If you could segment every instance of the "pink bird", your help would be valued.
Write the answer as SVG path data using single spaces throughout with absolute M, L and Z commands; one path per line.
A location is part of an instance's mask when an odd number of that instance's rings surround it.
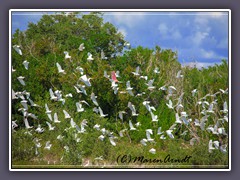
M 117 80 L 115 71 L 112 71 L 111 76 L 111 77 L 113 81 L 118 82 L 118 80 Z

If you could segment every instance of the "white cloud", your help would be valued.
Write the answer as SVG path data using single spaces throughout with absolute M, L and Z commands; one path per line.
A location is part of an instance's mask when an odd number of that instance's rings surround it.
M 160 25 L 159 23 L 158 29 L 161 35 L 167 35 L 169 30 L 168 29 L 167 25 L 165 23 L 161 23 Z
M 195 33 L 191 38 L 191 40 L 194 44 L 195 45 L 199 46 L 200 44 L 201 46 L 202 41 L 207 38 L 209 34 L 207 33 L 209 32 L 199 32 L 199 31 Z
M 203 68 L 207 68 L 207 67 L 216 65 L 217 64 L 219 65 L 221 63 L 216 63 L 214 62 L 215 63 L 201 62 L 189 62 L 185 63 L 182 63 L 183 68 L 184 67 L 188 67 L 186 66 L 193 68 L 195 67 L 199 69 Z

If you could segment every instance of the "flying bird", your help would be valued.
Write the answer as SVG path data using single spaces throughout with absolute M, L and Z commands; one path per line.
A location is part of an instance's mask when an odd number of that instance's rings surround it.
M 17 78 L 22 85 L 25 86 L 26 85 L 23 79 L 26 77 L 20 76 L 18 77 Z
M 58 69 L 58 73 L 66 74 L 66 73 L 62 68 L 59 63 L 56 63 Z
M 94 95 L 96 94 L 92 93 L 91 94 L 91 99 L 93 103 L 97 106 L 99 106 L 99 105 L 96 99 L 98 97 Z
M 24 66 L 27 71 L 28 69 L 28 67 L 29 63 L 26 59 L 23 63 Z
M 131 72 L 134 74 L 132 75 L 139 76 L 140 75 L 139 72 L 140 67 L 138 66 L 137 65 L 135 72 Z
M 14 45 L 13 47 L 16 52 L 20 55 L 22 55 L 22 52 L 19 45 Z
M 92 78 L 88 78 L 86 77 L 88 76 L 84 75 L 80 77 L 80 79 L 86 86 L 90 87 L 91 86 L 90 79 Z

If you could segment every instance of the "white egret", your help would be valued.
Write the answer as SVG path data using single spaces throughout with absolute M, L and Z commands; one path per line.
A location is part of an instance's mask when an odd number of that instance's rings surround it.
M 13 45 L 14 50 L 20 55 L 22 55 L 22 52 L 19 45 Z
M 161 131 L 161 129 L 163 127 L 159 127 L 157 131 L 157 135 L 160 135 L 164 133 Z
M 51 114 L 52 110 L 51 112 L 50 109 L 49 109 L 47 104 L 45 104 L 45 106 L 46 112 L 45 112 L 50 120 L 51 121 L 52 121 L 52 117 Z
M 136 130 L 136 129 L 133 125 L 131 121 L 132 120 L 129 120 L 129 124 L 130 130 Z
M 223 105 L 223 110 L 220 110 L 220 112 L 222 112 L 226 114 L 227 112 L 228 114 L 228 106 L 226 100 Z
M 152 118 L 152 122 L 158 122 L 158 115 L 154 115 L 152 111 L 150 111 L 151 116 Z
M 141 79 L 145 79 L 147 81 L 148 80 L 148 76 L 142 76 L 138 77 Z
M 173 130 L 170 130 L 170 129 L 166 131 L 167 135 L 172 139 L 174 139 L 174 135 L 172 133 Z
M 143 103 L 142 103 L 150 113 L 152 110 L 156 111 L 155 107 L 149 105 L 150 103 L 150 101 L 143 101 Z
M 171 100 L 168 101 L 170 102 L 165 104 L 168 106 L 168 108 L 173 109 L 173 105 Z
M 58 119 L 57 113 L 54 113 L 54 123 L 60 123 L 60 121 Z
M 91 86 L 90 79 L 92 78 L 88 78 L 86 77 L 88 76 L 84 75 L 80 77 L 80 79 L 86 86 L 90 87 Z
M 91 94 L 91 99 L 93 103 L 97 106 L 99 106 L 99 105 L 96 99 L 98 97 L 94 95 L 96 94 L 92 93 Z
M 81 43 L 78 49 L 80 50 L 78 51 L 83 51 L 85 49 L 84 44 L 85 43 Z
M 197 89 L 195 89 L 190 92 L 192 92 L 192 96 L 195 96 L 196 92 L 197 94 Z
M 55 126 L 53 126 L 48 122 L 46 122 L 49 128 L 49 131 L 51 131 L 55 129 Z
M 114 146 L 116 146 L 116 142 L 115 144 L 114 139 L 113 137 L 109 137 L 110 143 Z
M 101 59 L 104 60 L 108 59 L 105 55 L 104 51 L 102 49 L 101 52 Z
M 153 86 L 154 79 L 150 80 L 149 79 L 148 83 L 145 84 L 148 86 L 148 90 L 153 91 L 151 90 L 155 89 L 155 86 Z
M 119 117 L 122 121 L 123 119 L 123 114 L 127 114 L 126 113 L 125 111 L 119 111 L 118 115 L 119 113 Z
M 159 74 L 160 72 L 158 67 L 157 66 L 154 70 L 154 73 Z
M 33 127 L 34 126 L 30 126 L 28 121 L 27 117 L 25 117 L 23 118 L 26 129 L 29 129 Z
M 84 110 L 84 108 L 83 108 L 81 103 L 77 102 L 76 101 L 77 112 L 83 112 Z
M 80 91 L 75 85 L 74 87 L 77 93 L 81 93 L 83 91 Z
M 23 79 L 26 77 L 20 76 L 18 77 L 17 78 L 22 85 L 25 86 L 26 85 Z
M 109 115 L 107 114 L 103 114 L 103 112 L 101 108 L 99 106 L 98 109 L 101 117 L 103 117 L 103 118 L 107 116 Z
M 151 152 L 149 153 L 156 154 L 156 149 L 152 148 L 148 151 Z
M 126 89 L 128 93 L 132 96 L 134 96 L 133 92 L 132 91 L 133 88 L 131 87 L 130 82 L 131 81 L 127 81 L 126 86 L 128 87 Z
M 45 146 L 44 149 L 50 150 L 52 146 L 52 144 L 50 144 L 50 141 L 47 141 Z
M 89 51 L 88 54 L 88 58 L 87 59 L 89 62 L 94 60 L 94 58 L 93 58 L 91 53 Z
M 95 129 L 99 131 L 100 131 L 100 125 L 98 124 L 96 124 L 92 127 Z
M 56 101 L 57 101 L 58 97 L 54 95 L 54 94 L 51 88 L 49 90 L 50 95 L 50 99 Z
M 22 64 L 23 64 L 26 70 L 28 70 L 28 67 L 29 63 L 26 59 Z
M 21 103 L 25 110 L 29 110 L 28 109 L 27 101 L 25 100 L 23 100 L 19 103 Z
M 71 59 L 71 57 L 67 51 L 64 51 L 65 57 L 65 59 Z
M 66 74 L 65 69 L 64 71 L 59 63 L 56 63 L 58 69 L 58 73 Z
M 145 146 L 148 145 L 146 143 L 148 142 L 147 139 L 145 139 L 145 138 L 141 140 L 140 143 Z
M 84 72 L 84 69 L 81 67 L 79 66 L 75 69 L 79 71 L 82 76 Z
M 86 95 L 87 95 L 86 88 L 85 90 L 85 85 L 82 85 L 78 84 L 77 86 L 81 89 L 80 93 L 82 93 Z
M 63 140 L 63 136 L 62 135 L 58 135 L 57 138 L 58 140 L 62 141 Z
M 209 142 L 209 153 L 213 152 L 211 151 L 215 149 L 213 146 L 213 143 L 211 139 Z
M 36 107 L 42 107 L 36 104 L 29 98 L 30 99 L 28 99 L 31 105 L 31 106 Z
M 134 74 L 132 75 L 139 76 L 140 75 L 139 72 L 140 67 L 138 66 L 137 65 L 135 72 L 131 72 Z
M 14 67 L 12 65 L 12 72 L 15 72 L 17 70 L 13 68 Z
M 17 124 L 16 121 L 12 121 L 12 130 L 16 128 L 17 127 L 19 126 Z
M 150 134 L 154 134 L 153 133 L 152 129 L 146 129 L 146 133 L 147 141 L 150 142 L 154 142 L 154 140 L 155 139 L 151 138 Z
M 132 112 L 132 116 L 138 116 L 138 114 L 136 112 L 135 106 L 130 102 L 128 102 L 128 106 L 131 110 Z
M 65 97 L 71 97 L 72 98 L 73 97 L 72 93 L 68 93 L 70 94 L 66 94 Z
M 175 115 L 176 119 L 175 123 L 178 124 L 182 124 L 182 122 L 177 112 Z
M 103 135 L 101 135 L 97 138 L 100 139 L 102 142 L 104 140 L 105 136 Z
M 67 111 L 65 110 L 63 110 L 64 116 L 65 114 L 65 119 L 70 119 L 71 117 Z
M 183 76 L 182 74 L 181 76 L 181 71 L 180 69 L 177 73 L 176 78 L 182 78 Z

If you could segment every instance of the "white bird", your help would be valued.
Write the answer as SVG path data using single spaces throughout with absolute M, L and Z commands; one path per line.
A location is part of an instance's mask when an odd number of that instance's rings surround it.
M 182 116 L 181 119 L 184 124 L 189 125 L 189 120 L 187 120 L 185 116 Z
M 63 141 L 63 136 L 62 135 L 58 135 L 57 138 L 57 139 L 61 141 L 62 139 Z
M 95 129 L 99 131 L 100 131 L 100 125 L 98 124 L 96 124 L 92 127 Z
M 147 139 L 145 139 L 145 138 L 141 140 L 140 143 L 145 146 L 148 145 L 146 143 L 148 142 Z
M 162 85 L 159 89 L 159 90 L 166 91 L 167 89 L 165 85 L 163 87 Z
M 80 91 L 75 85 L 74 87 L 77 93 L 82 93 L 82 91 Z
M 51 131 L 55 129 L 55 126 L 53 126 L 48 122 L 46 122 L 49 128 L 49 131 Z
M 98 109 L 101 117 L 103 117 L 103 118 L 107 116 L 109 115 L 107 114 L 103 114 L 103 112 L 101 108 L 99 106 Z
M 84 103 L 89 106 L 90 106 L 85 100 L 81 100 L 80 103 Z
M 213 104 L 212 102 L 209 106 L 208 110 L 206 111 L 209 113 L 214 113 L 212 114 L 216 113 L 213 111 Z
M 18 99 L 18 97 L 14 90 L 12 88 L 12 99 Z
M 159 74 L 160 72 L 158 67 L 157 66 L 154 70 L 154 73 Z
M 110 75 L 107 74 L 107 71 L 104 71 L 104 77 L 110 80 Z
M 158 122 L 158 115 L 154 115 L 152 111 L 150 111 L 151 116 L 152 118 L 152 122 Z
M 168 108 L 173 109 L 173 105 L 171 100 L 168 101 L 170 102 L 165 104 L 168 106 Z
M 208 119 L 208 116 L 206 114 L 205 116 L 201 118 L 200 125 L 200 127 L 202 131 L 205 130 L 205 123 Z
M 19 103 L 21 103 L 25 110 L 29 110 L 28 109 L 27 101 L 25 100 L 23 100 Z
M 220 148 L 219 148 L 222 153 L 227 153 L 227 148 L 226 150 L 227 146 L 228 145 L 221 145 Z
M 150 134 L 154 134 L 153 133 L 152 129 L 146 129 L 146 133 L 147 141 L 150 142 L 154 142 L 154 140 L 155 139 L 151 138 Z
M 166 139 L 166 138 L 163 134 L 162 136 L 161 134 L 160 139 Z
M 52 121 L 52 117 L 51 114 L 52 110 L 51 112 L 50 109 L 49 109 L 47 104 L 45 104 L 45 106 L 46 112 L 45 112 L 50 120 Z
M 122 137 L 123 137 L 123 133 L 128 129 L 124 129 L 119 131 L 119 136 Z
M 136 130 L 136 129 L 133 125 L 131 121 L 132 120 L 129 120 L 129 124 L 130 130 Z
M 64 51 L 65 57 L 65 59 L 71 59 L 71 57 L 67 51 Z
M 182 78 L 183 76 L 182 74 L 181 76 L 181 71 L 180 69 L 177 73 L 176 78 Z
M 159 127 L 157 131 L 157 135 L 160 135 L 164 133 L 161 131 L 161 127 Z
M 72 117 L 70 121 L 71 128 L 75 128 L 76 127 L 76 123 L 74 121 Z
M 80 77 L 80 79 L 86 86 L 90 87 L 91 86 L 90 79 L 92 78 L 88 78 L 86 77 L 88 76 L 84 75 Z
M 192 138 L 190 141 L 190 145 L 192 145 L 192 146 L 196 143 L 197 139 L 198 138 Z
M 143 101 L 143 103 L 142 103 L 150 113 L 152 110 L 156 111 L 156 109 L 152 106 L 148 105 L 150 104 L 150 101 Z
M 13 130 L 17 127 L 19 126 L 17 124 L 16 121 L 12 121 L 12 130 Z
M 218 133 L 219 134 L 221 134 L 227 136 L 229 135 L 225 132 L 225 128 L 223 127 L 217 129 Z
M 199 126 L 200 128 L 200 123 L 198 119 L 195 119 L 194 124 L 195 126 Z
M 60 121 L 58 119 L 57 113 L 54 113 L 54 123 L 60 123 Z
M 50 95 L 50 99 L 55 101 L 59 98 L 56 96 L 55 96 L 51 88 L 49 90 Z
M 213 146 L 213 143 L 211 139 L 209 142 L 209 153 L 213 152 L 211 151 L 215 149 Z
M 148 80 L 148 76 L 142 76 L 138 77 L 141 79 L 145 79 L 147 81 Z
M 75 69 L 78 70 L 81 74 L 82 76 L 84 72 L 84 69 L 81 67 L 79 66 Z
M 78 49 L 80 50 L 78 51 L 83 51 L 85 49 L 84 44 L 85 43 L 81 43 Z
M 94 112 L 98 114 L 99 112 L 98 108 L 96 107 L 94 107 L 93 109 L 93 113 Z
M 56 63 L 58 69 L 58 73 L 66 74 L 65 69 L 64 71 L 59 63 Z
M 151 91 L 156 88 L 154 87 L 156 86 L 153 86 L 154 79 L 150 80 L 149 79 L 148 83 L 145 84 L 147 85 L 149 90 Z
M 77 86 L 81 89 L 80 93 L 82 93 L 86 95 L 87 95 L 86 88 L 85 90 L 85 85 L 82 85 L 78 84 Z
M 43 133 L 44 132 L 44 128 L 42 128 L 40 124 L 39 124 L 37 128 L 34 130 L 39 133 Z
M 28 67 L 29 63 L 26 59 L 22 64 L 23 64 L 26 70 L 28 70 Z
M 135 72 L 131 72 L 134 74 L 132 75 L 139 76 L 140 75 L 139 72 L 140 67 L 138 66 L 137 65 Z
M 83 108 L 81 103 L 77 102 L 76 101 L 77 112 L 83 112 L 84 110 L 84 108 Z
M 22 55 L 22 52 L 19 45 L 13 45 L 14 50 L 20 55 Z
M 226 90 L 220 89 L 219 89 L 221 93 L 226 94 L 228 94 L 228 87 Z
M 100 139 L 102 142 L 104 140 L 105 136 L 103 135 L 101 135 L 97 138 Z
M 50 145 L 50 141 L 47 141 L 45 146 L 44 149 L 50 150 L 52 145 L 51 143 Z
M 106 59 L 105 60 L 109 58 L 105 57 L 105 54 L 103 50 L 101 50 L 101 58 L 102 60 Z
M 118 71 L 116 71 L 116 76 L 117 78 L 120 77 L 120 72 Z
M 131 110 L 132 112 L 132 116 L 138 116 L 138 114 L 136 112 L 135 106 L 130 102 L 128 102 L 128 106 Z
M 65 97 L 71 97 L 72 98 L 73 97 L 72 93 L 68 93 L 70 94 L 66 94 Z
M 126 89 L 131 96 L 135 96 L 134 95 L 132 91 L 133 88 L 131 87 L 130 82 L 131 81 L 127 81 L 126 86 L 128 87 Z
M 149 153 L 156 154 L 156 150 L 153 148 L 152 148 L 148 151 L 151 152 Z
M 119 111 L 118 115 L 119 113 L 119 117 L 122 121 L 123 119 L 123 114 L 127 114 L 126 113 L 125 111 Z
M 228 113 L 228 106 L 226 100 L 223 105 L 223 110 L 219 110 L 221 111 L 219 112 Z
M 12 72 L 15 72 L 17 70 L 13 68 L 14 67 L 12 65 Z
M 33 127 L 34 126 L 30 126 L 28 121 L 27 117 L 24 117 L 23 121 L 24 119 L 24 122 L 26 129 L 29 129 Z
M 196 92 L 197 94 L 197 89 L 195 89 L 190 92 L 192 92 L 192 96 L 195 96 Z
M 36 104 L 29 98 L 28 97 L 29 103 L 30 101 L 31 106 L 36 107 L 42 107 Z
M 116 146 L 116 144 L 113 139 L 115 139 L 113 137 L 109 137 L 110 143 L 114 146 Z
M 65 114 L 65 119 L 70 119 L 71 117 L 67 111 L 65 110 L 63 110 L 64 116 Z
M 173 130 L 167 130 L 166 132 L 168 136 L 172 139 L 174 138 L 173 134 L 172 133 Z
M 88 58 L 87 59 L 89 62 L 94 60 L 94 58 L 93 58 L 91 53 L 89 51 L 88 54 Z
M 182 122 L 177 112 L 175 115 L 176 119 L 175 123 L 178 124 L 182 124 Z
M 91 99 L 93 103 L 97 106 L 99 106 L 99 105 L 96 99 L 98 97 L 94 95 L 96 94 L 92 93 L 91 94 Z
M 26 77 L 20 76 L 18 77 L 17 78 L 22 85 L 25 86 L 26 85 L 23 79 Z

